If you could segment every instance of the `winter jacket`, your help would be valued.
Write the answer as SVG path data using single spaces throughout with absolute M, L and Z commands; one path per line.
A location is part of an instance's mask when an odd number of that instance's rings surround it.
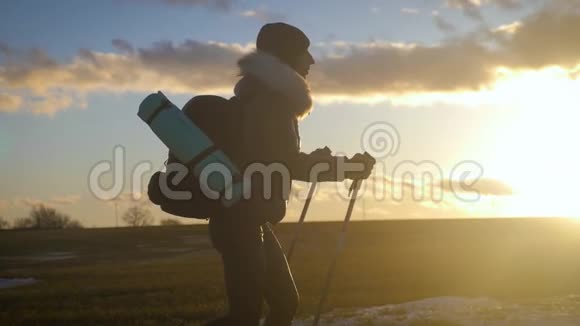
M 298 121 L 310 112 L 312 104 L 309 87 L 305 80 L 290 67 L 271 55 L 258 51 L 243 57 L 238 63 L 242 77 L 234 89 L 235 97 L 243 108 L 241 141 L 244 154 L 242 166 L 244 170 L 260 165 L 287 169 L 289 177 L 286 181 L 279 172 L 270 173 L 272 181 L 271 186 L 266 183 L 259 173 L 253 174 L 251 180 L 251 197 L 245 200 L 244 211 L 244 215 L 251 215 L 260 222 L 267 221 L 276 223 L 284 217 L 286 210 L 286 203 L 291 187 L 291 180 L 311 181 L 310 171 L 314 165 L 321 162 L 326 163 L 329 170 L 318 176 L 317 181 L 339 181 L 343 178 L 336 173 L 337 161 L 345 158 L 329 156 L 324 157 L 300 152 L 300 139 L 298 127 Z M 264 197 L 264 190 L 271 190 L 270 198 Z

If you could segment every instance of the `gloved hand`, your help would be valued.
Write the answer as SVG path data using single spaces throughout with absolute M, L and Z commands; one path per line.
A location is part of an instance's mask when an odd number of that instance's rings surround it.
M 367 179 L 372 171 L 377 160 L 368 153 L 366 152 L 363 154 L 359 153 L 354 155 L 353 157 L 347 160 L 347 163 L 354 163 L 358 165 L 354 167 L 357 171 L 351 171 L 349 170 L 345 172 L 345 177 L 352 180 Z
M 325 148 L 321 148 L 317 149 L 309 154 L 315 157 L 319 157 L 323 159 L 328 158 L 332 156 L 332 151 L 327 147 L 323 147 Z

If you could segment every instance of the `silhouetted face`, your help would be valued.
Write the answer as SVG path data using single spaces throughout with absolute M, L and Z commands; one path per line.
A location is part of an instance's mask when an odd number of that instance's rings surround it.
M 300 75 L 305 78 L 308 74 L 309 72 L 310 66 L 315 63 L 315 62 L 312 56 L 311 56 L 309 52 L 305 52 L 305 53 L 297 58 L 292 66 L 293 66 L 294 70 Z

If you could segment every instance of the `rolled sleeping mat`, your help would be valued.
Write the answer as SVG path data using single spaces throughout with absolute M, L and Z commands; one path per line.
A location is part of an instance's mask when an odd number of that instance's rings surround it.
M 231 191 L 231 196 L 222 196 L 221 201 L 223 206 L 228 207 L 237 202 L 242 197 L 242 184 L 239 170 L 231 160 L 213 142 L 207 135 L 176 106 L 161 92 L 151 94 L 144 99 L 139 107 L 138 116 L 147 124 L 157 136 L 182 163 L 193 169 L 194 176 L 199 179 L 203 171 L 208 165 L 216 163 L 221 164 L 220 169 L 214 169 L 213 165 L 211 170 L 219 170 L 225 167 L 232 176 L 232 180 L 227 180 L 222 173 L 211 173 L 204 177 L 210 189 L 221 194 Z

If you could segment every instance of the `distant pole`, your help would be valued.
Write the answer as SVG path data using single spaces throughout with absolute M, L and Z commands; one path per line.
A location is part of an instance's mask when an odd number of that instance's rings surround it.
M 118 228 L 118 201 L 119 200 L 115 199 L 115 218 L 116 224 L 115 222 L 115 227 Z

